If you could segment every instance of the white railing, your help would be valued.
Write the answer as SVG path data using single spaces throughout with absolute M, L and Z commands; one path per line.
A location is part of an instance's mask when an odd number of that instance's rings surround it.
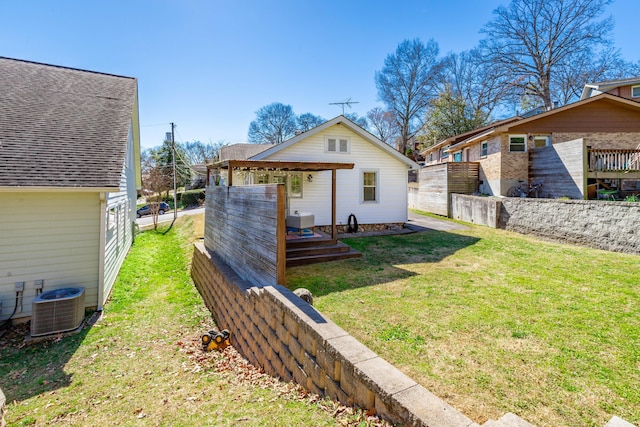
M 588 149 L 589 170 L 599 172 L 617 172 L 640 171 L 640 149 Z

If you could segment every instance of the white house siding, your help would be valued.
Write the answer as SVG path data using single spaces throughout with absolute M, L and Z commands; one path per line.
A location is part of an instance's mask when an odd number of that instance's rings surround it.
M 342 125 L 338 124 L 287 147 L 266 159 L 269 160 L 354 163 L 354 170 L 337 170 L 336 211 L 336 224 L 347 224 L 349 215 L 354 214 L 360 224 L 403 223 L 408 220 L 408 192 L 407 165 L 394 158 L 384 151 Z M 290 198 L 290 211 L 313 212 L 316 225 L 331 225 L 331 171 L 323 172 L 304 172 L 303 183 L 303 199 Z M 364 170 L 376 171 L 378 175 L 379 199 L 378 203 L 361 203 L 361 175 Z M 350 153 L 325 153 L 325 137 L 348 138 L 350 141 Z M 313 178 L 311 183 L 306 178 L 310 173 Z
M 44 291 L 68 287 L 86 287 L 85 301 L 87 307 L 97 306 L 98 282 L 100 202 L 99 193 L 71 192 L 1 192 L 0 197 L 0 297 L 3 307 L 0 319 L 6 319 L 11 313 L 15 304 L 15 282 L 25 282 L 21 311 L 16 312 L 15 318 L 27 317 L 31 315 L 31 303 L 35 295 L 34 280 L 44 280 Z
M 113 287 L 120 268 L 133 241 L 133 229 L 135 221 L 136 196 L 135 179 L 135 173 L 132 138 L 130 134 L 126 157 L 120 182 L 120 192 L 107 193 L 105 215 L 109 216 L 109 212 L 115 211 L 115 222 L 110 227 L 109 220 L 106 221 L 105 251 L 104 264 L 104 285 L 103 300 L 98 303 L 100 307 L 105 303 Z

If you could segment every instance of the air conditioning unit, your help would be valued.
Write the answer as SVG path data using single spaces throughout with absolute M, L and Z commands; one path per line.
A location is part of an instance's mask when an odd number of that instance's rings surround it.
M 31 328 L 31 336 L 39 336 L 69 331 L 78 328 L 84 319 L 85 313 L 85 288 L 80 287 L 76 288 L 66 288 L 48 291 L 41 294 L 32 300 Z

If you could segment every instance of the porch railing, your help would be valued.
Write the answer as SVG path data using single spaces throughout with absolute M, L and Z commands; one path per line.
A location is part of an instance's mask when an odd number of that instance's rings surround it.
M 589 171 L 602 172 L 617 172 L 640 171 L 640 149 L 588 149 L 588 159 Z

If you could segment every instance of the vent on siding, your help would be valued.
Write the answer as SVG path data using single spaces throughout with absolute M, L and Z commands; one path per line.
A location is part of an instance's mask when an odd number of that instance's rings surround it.
M 69 331 L 78 328 L 84 319 L 85 290 L 82 286 L 77 288 L 66 288 L 44 292 L 32 300 L 31 336 L 38 336 Z

